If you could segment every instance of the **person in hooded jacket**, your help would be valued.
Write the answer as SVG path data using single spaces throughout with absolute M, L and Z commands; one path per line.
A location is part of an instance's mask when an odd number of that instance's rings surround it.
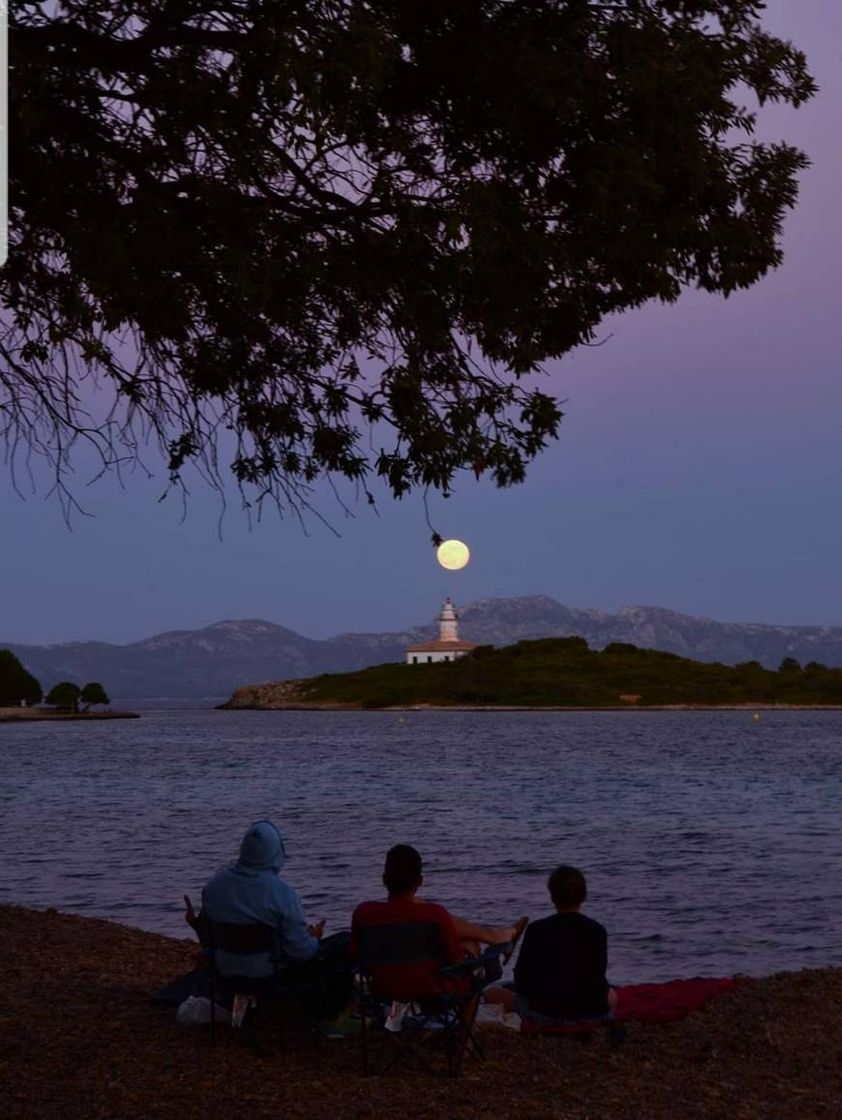
M 205 920 L 237 924 L 262 923 L 276 929 L 276 954 L 236 954 L 215 949 L 216 964 L 221 973 L 259 979 L 271 977 L 280 963 L 281 984 L 287 988 L 306 983 L 309 990 L 315 981 L 314 996 L 321 1002 L 320 1013 L 325 1019 L 338 1014 L 350 999 L 353 981 L 352 963 L 349 954 L 350 932 L 341 932 L 323 939 L 324 920 L 311 925 L 306 922 L 298 892 L 279 876 L 286 859 L 284 839 L 278 827 L 271 821 L 261 820 L 252 825 L 243 837 L 237 862 L 214 873 L 202 892 L 202 911 L 196 916 L 187 897 L 185 918 L 204 942 L 203 925 Z

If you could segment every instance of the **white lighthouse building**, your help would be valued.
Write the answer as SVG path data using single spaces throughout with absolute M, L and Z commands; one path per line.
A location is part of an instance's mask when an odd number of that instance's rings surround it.
M 458 616 L 450 597 L 445 600 L 438 618 L 439 636 L 436 640 L 406 647 L 406 664 L 424 664 L 455 660 L 464 656 L 476 647 L 477 643 L 460 640 L 458 634 Z

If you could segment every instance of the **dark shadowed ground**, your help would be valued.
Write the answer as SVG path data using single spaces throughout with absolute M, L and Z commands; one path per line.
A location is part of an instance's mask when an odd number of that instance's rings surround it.
M 413 1073 L 363 1079 L 357 1039 L 317 1043 L 276 1028 L 265 1033 L 271 1057 L 259 1060 L 224 1028 L 221 1042 L 211 1051 L 206 1028 L 177 1026 L 173 1012 L 149 1003 L 148 991 L 193 964 L 196 943 L 174 940 L 101 921 L 14 907 L 0 907 L 0 931 L 7 968 L 0 989 L 0 1087 L 6 1120 L 132 1120 L 150 1117 L 197 1120 L 245 1117 L 413 1119 L 430 1117 L 597 1118 L 779 1120 L 828 1120 L 839 1117 L 842 1094 L 842 1035 L 839 1030 L 842 969 L 814 970 L 748 981 L 683 1022 L 656 1026 L 633 1025 L 626 1044 L 612 1053 L 599 1038 L 584 1046 L 568 1039 L 527 1039 L 500 1028 L 484 1028 L 489 1058 L 482 1066 L 470 1062 L 457 1083 Z

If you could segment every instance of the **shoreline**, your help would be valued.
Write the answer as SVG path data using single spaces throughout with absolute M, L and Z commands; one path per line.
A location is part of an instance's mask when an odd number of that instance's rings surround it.
M 262 1033 L 268 1058 L 258 1061 L 229 1028 L 222 1028 L 212 1051 L 206 1028 L 177 1026 L 173 1009 L 152 1005 L 148 994 L 195 964 L 196 940 L 176 940 L 98 919 L 0 904 L 0 936 L 11 953 L 4 978 L 0 1083 L 7 1120 L 150 1120 L 217 1120 L 237 1101 L 248 1120 L 310 1120 L 319 1117 L 437 1120 L 446 1115 L 468 1120 L 503 1115 L 518 1120 L 629 1120 L 675 1120 L 835 1120 L 842 1090 L 837 1021 L 842 992 L 842 968 L 813 969 L 739 981 L 737 987 L 686 1018 L 662 1024 L 631 1023 L 626 1043 L 611 1051 L 600 1037 L 586 1047 L 560 1037 L 529 1038 L 496 1026 L 480 1026 L 488 1056 L 481 1066 L 469 1060 L 459 1081 L 406 1069 L 400 1076 L 362 1077 L 359 1039 L 319 1043 L 268 1020 Z
M 94 720 L 125 719 L 140 718 L 140 714 L 135 712 L 121 711 L 84 712 L 74 713 L 49 711 L 36 708 L 0 708 L 0 723 L 5 722 L 65 721 Z
M 767 703 L 738 702 L 727 704 L 675 704 L 649 705 L 631 704 L 598 706 L 554 705 L 547 706 L 529 705 L 508 705 L 428 704 L 369 706 L 358 704 L 343 704 L 331 702 L 291 703 L 274 705 L 236 704 L 226 702 L 215 706 L 213 710 L 236 711 L 323 711 L 408 712 L 429 711 L 460 712 L 609 712 L 632 711 L 749 711 L 753 712 L 772 711 L 842 711 L 842 705 Z

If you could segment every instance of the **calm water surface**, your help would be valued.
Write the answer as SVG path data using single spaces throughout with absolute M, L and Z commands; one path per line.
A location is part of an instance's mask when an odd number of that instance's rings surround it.
M 182 892 L 197 898 L 208 874 L 231 858 L 248 823 L 265 815 L 279 822 L 288 837 L 287 878 L 300 890 L 308 916 L 326 916 L 331 929 L 346 925 L 355 902 L 379 895 L 383 853 L 395 841 L 415 843 L 426 857 L 426 893 L 463 916 L 495 923 L 548 912 L 545 875 L 559 861 L 574 863 L 587 872 L 590 894 L 587 910 L 609 928 L 610 976 L 616 983 L 741 972 L 760 975 L 783 969 L 842 964 L 842 820 L 842 712 L 765 712 L 757 722 L 747 712 L 689 713 L 278 713 L 171 710 L 124 722 L 0 725 L 0 901 L 63 909 L 179 936 L 189 934 L 179 916 Z

